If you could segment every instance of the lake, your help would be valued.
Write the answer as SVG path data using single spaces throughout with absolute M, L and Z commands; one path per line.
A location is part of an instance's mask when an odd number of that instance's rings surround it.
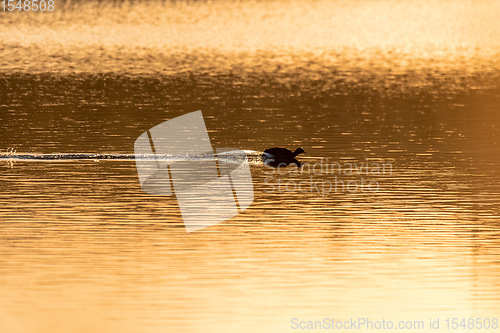
M 304 148 L 306 153 L 296 158 L 307 167 L 275 169 L 259 164 L 250 164 L 254 197 L 252 205 L 230 220 L 187 234 L 176 196 L 156 196 L 142 192 L 134 160 L 0 161 L 0 332 L 302 332 L 328 330 L 327 323 L 362 318 L 376 322 L 403 322 L 410 333 L 423 321 L 422 332 L 433 331 L 452 332 L 452 319 L 484 318 L 498 323 L 500 304 L 500 226 L 500 50 L 499 2 L 439 1 L 304 1 L 222 1 L 56 2 L 54 12 L 2 12 L 0 48 L 0 152 L 14 151 L 32 155 L 59 153 L 134 154 L 134 140 L 155 125 L 200 109 L 213 147 L 261 151 L 271 147 Z M 377 330 L 364 324 L 359 331 Z

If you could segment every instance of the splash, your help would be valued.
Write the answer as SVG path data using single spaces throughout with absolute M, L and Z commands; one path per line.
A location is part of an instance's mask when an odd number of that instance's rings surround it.
M 217 154 L 191 155 L 187 154 L 183 155 L 148 154 L 142 154 L 138 155 L 132 154 L 94 153 L 61 153 L 45 154 L 23 153 L 17 153 L 15 149 L 10 148 L 5 152 L 0 154 L 0 160 L 15 161 L 53 162 L 74 161 L 86 161 L 123 160 L 152 160 L 176 162 L 177 161 L 203 161 L 215 159 L 229 163 L 241 163 L 241 156 L 230 151 Z M 246 154 L 247 160 L 249 164 L 258 165 L 263 164 L 263 152 L 248 150 L 243 150 Z

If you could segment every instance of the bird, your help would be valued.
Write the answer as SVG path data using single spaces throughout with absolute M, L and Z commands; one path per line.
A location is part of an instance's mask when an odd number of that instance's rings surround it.
M 270 165 L 274 167 L 278 167 L 283 165 L 285 166 L 290 164 L 294 164 L 300 167 L 303 164 L 297 161 L 295 157 L 302 153 L 305 153 L 305 151 L 302 147 L 297 149 L 293 152 L 289 149 L 278 147 L 274 148 L 266 149 L 264 152 L 263 156 L 266 164 Z
M 302 153 L 305 153 L 305 151 L 302 147 L 297 149 L 293 152 L 290 150 L 285 148 L 277 147 L 275 148 L 271 148 L 264 151 L 265 154 L 270 155 L 270 157 L 280 158 L 285 159 L 291 159 Z

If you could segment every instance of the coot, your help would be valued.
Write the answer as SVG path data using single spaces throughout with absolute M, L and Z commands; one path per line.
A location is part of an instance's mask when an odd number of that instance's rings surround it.
M 285 148 L 271 148 L 265 150 L 263 155 L 264 159 L 264 162 L 268 165 L 275 167 L 285 166 L 290 164 L 294 164 L 300 167 L 303 164 L 298 161 L 294 158 L 298 155 L 306 151 L 302 148 L 298 148 L 293 152 Z

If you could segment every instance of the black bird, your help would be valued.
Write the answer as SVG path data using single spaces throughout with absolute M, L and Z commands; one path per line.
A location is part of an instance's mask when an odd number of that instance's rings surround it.
M 284 148 L 271 148 L 265 150 L 264 153 L 271 155 L 270 157 L 286 159 L 292 159 L 296 157 L 298 155 L 305 152 L 306 151 L 302 148 L 298 148 L 293 152 L 288 149 Z
M 263 156 L 266 164 L 276 167 L 283 165 L 285 166 L 291 164 L 295 164 L 300 167 L 302 164 L 294 158 L 302 153 L 305 153 L 305 150 L 302 148 L 298 148 L 293 152 L 285 148 L 281 148 L 277 147 L 278 148 L 274 148 L 266 149 Z

